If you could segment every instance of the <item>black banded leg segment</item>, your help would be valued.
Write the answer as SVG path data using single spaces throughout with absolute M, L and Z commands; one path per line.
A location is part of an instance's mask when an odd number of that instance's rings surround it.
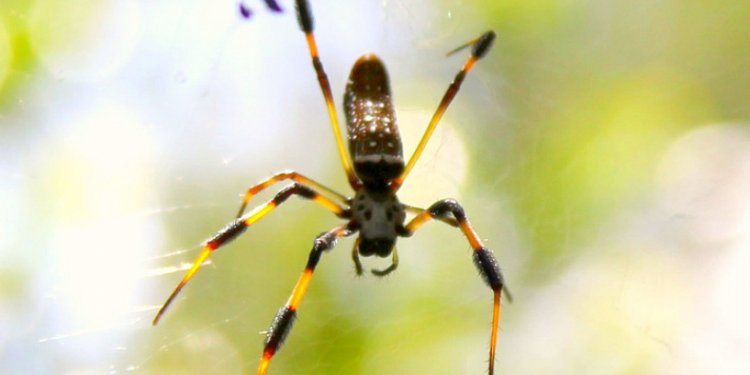
M 418 228 L 431 219 L 446 219 L 447 214 L 452 214 L 474 251 L 474 261 L 483 277 L 489 286 L 494 290 L 501 290 L 504 286 L 504 281 L 497 262 L 492 252 L 485 247 L 471 225 L 463 209 L 458 202 L 453 199 L 445 199 L 435 203 L 426 210 L 414 217 L 404 228 L 404 236 L 411 236 Z
M 497 336 L 500 317 L 500 298 L 504 289 L 510 302 L 512 298 L 507 291 L 499 265 L 493 253 L 485 247 L 471 225 L 463 209 L 458 202 L 452 199 L 446 199 L 437 202 L 424 211 L 413 218 L 403 229 L 402 236 L 410 236 L 420 227 L 429 220 L 443 218 L 448 214 L 452 214 L 473 249 L 473 260 L 482 277 L 493 292 L 493 312 L 489 358 L 489 374 L 493 375 L 496 349 Z
M 315 202 L 328 209 L 341 218 L 348 218 L 350 214 L 349 209 L 339 205 L 328 198 L 321 195 L 309 187 L 298 183 L 295 183 L 282 189 L 271 200 L 247 214 L 232 221 L 206 242 L 202 250 L 182 279 L 156 314 L 152 324 L 156 325 L 164 313 L 182 289 L 194 276 L 211 253 L 238 237 L 251 225 L 265 216 L 293 195 L 297 195 Z
M 295 171 L 284 171 L 275 174 L 268 178 L 249 188 L 243 197 L 243 201 L 236 216 L 238 218 L 243 215 L 247 205 L 252 198 L 259 193 L 275 183 L 286 180 L 291 180 L 300 184 L 305 185 L 318 192 L 322 192 L 335 197 L 340 202 L 338 203 L 346 204 L 348 199 L 347 197 L 326 186 Z
M 331 249 L 335 244 L 338 238 L 350 235 L 353 231 L 349 227 L 349 223 L 335 228 L 318 236 L 314 241 L 313 247 L 308 258 L 306 266 L 286 304 L 277 312 L 267 333 L 263 352 L 258 369 L 257 374 L 261 375 L 265 374 L 272 358 L 280 348 L 291 329 L 296 317 L 296 311 L 307 290 L 315 269 L 323 252 Z

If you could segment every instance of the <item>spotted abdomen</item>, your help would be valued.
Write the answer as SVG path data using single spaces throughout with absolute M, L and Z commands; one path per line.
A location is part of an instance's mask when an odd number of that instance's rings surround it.
M 359 178 L 367 185 L 374 187 L 387 184 L 400 175 L 404 168 L 402 147 L 392 103 L 388 74 L 381 60 L 373 54 L 365 54 L 356 61 L 351 71 L 345 92 L 344 103 L 349 142 L 349 150 L 352 157 L 355 171 Z

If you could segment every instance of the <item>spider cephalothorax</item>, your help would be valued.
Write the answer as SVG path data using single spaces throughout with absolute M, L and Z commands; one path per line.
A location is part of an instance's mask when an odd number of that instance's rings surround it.
M 352 204 L 352 219 L 359 224 L 358 228 L 360 235 L 358 245 L 359 254 L 363 256 L 376 255 L 380 257 L 390 256 L 398 236 L 403 233 L 403 225 L 406 215 L 404 208 L 394 193 L 390 190 L 382 191 L 372 191 L 364 190 L 357 193 Z

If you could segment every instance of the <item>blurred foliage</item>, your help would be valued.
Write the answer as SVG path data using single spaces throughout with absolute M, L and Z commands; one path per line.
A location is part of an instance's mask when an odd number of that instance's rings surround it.
M 642 339 L 641 333 L 612 315 L 606 296 L 599 301 L 580 291 L 571 302 L 543 287 L 582 262 L 607 275 L 602 253 L 628 251 L 628 247 L 614 242 L 598 248 L 622 213 L 648 205 L 658 160 L 675 139 L 694 127 L 726 122 L 746 122 L 750 116 L 750 1 L 592 1 L 444 0 L 431 3 L 437 10 L 433 24 L 457 22 L 459 30 L 480 25 L 499 32 L 491 55 L 478 64 L 445 119 L 461 119 L 460 133 L 470 156 L 468 179 L 461 184 L 462 198 L 482 237 L 489 240 L 518 299 L 504 319 L 503 328 L 515 341 L 506 345 L 505 332 L 501 330 L 499 367 L 532 368 L 578 374 L 611 358 L 618 363 L 597 373 L 658 373 L 660 353 L 638 344 L 620 346 L 620 340 Z M 341 374 L 417 373 L 425 367 L 447 374 L 484 371 L 486 350 L 475 346 L 486 337 L 490 299 L 471 264 L 461 235 L 436 226 L 411 239 L 401 261 L 408 265 L 385 280 L 354 277 L 349 256 L 351 240 L 345 240 L 323 260 L 293 333 L 272 366 L 272 374 L 311 373 Z M 261 350 L 262 334 L 301 271 L 312 239 L 338 220 L 293 199 L 269 220 L 256 225 L 228 251 L 217 252 L 157 329 L 141 327 L 128 331 L 127 350 L 112 366 L 120 370 L 133 366 L 145 373 L 252 373 Z M 158 250 L 186 250 L 178 259 L 188 263 L 195 247 L 234 213 L 236 192 L 269 172 L 269 167 L 238 163 L 220 169 L 215 162 L 221 143 L 206 137 L 236 137 L 235 131 L 196 117 L 195 124 L 168 124 L 171 136 L 158 141 L 180 155 L 207 155 L 200 165 L 187 157 L 136 164 L 147 180 L 139 189 L 121 189 L 141 192 L 126 204 L 161 207 L 159 229 L 165 233 Z M 44 47 L 63 53 L 76 47 L 75 41 L 55 39 L 54 21 L 80 18 L 80 38 L 86 38 L 86 22 L 95 23 L 99 7 L 80 9 L 60 1 L 1 0 L 0 9 L 0 48 L 0 133 L 28 87 L 36 83 L 65 86 L 98 93 L 96 83 L 51 82 L 50 72 L 39 69 L 30 35 L 41 30 L 52 39 Z M 108 190 L 93 199 L 85 178 L 97 170 L 74 167 L 91 163 L 90 153 L 75 154 L 78 144 L 60 149 L 77 157 L 35 155 L 22 165 L 34 170 L 28 186 L 30 221 L 53 233 L 55 224 L 88 220 L 85 200 L 111 200 Z M 579 313 L 587 323 L 564 321 L 580 342 L 564 342 L 566 348 L 546 347 L 534 363 L 514 363 L 514 354 L 536 348 L 536 340 L 511 335 L 524 319 L 544 319 L 565 302 L 575 306 L 563 311 Z M 326 172 L 314 177 L 324 182 L 342 180 L 333 148 L 325 155 L 298 144 L 319 130 L 304 130 L 279 148 L 279 158 L 318 159 Z M 172 65 L 155 68 L 138 60 L 139 69 L 152 69 L 132 81 L 134 96 L 156 95 L 146 83 L 171 75 L 184 78 L 178 47 L 167 48 L 166 58 Z M 185 94 L 191 107 L 220 107 L 219 81 L 198 81 L 200 95 Z M 147 278 L 143 285 L 149 306 L 161 301 L 163 290 L 172 286 L 177 273 L 163 272 L 161 279 Z M 325 120 L 318 91 L 310 91 L 311 103 L 295 103 L 300 116 L 317 126 Z M 0 293 L 15 303 L 29 276 L 8 273 Z M 669 335 L 680 335 L 670 308 L 655 313 L 636 310 L 635 317 L 656 315 Z M 248 154 L 248 158 L 268 157 L 253 147 L 268 140 L 253 133 L 246 149 L 220 155 Z M 437 85 L 416 81 L 415 101 L 426 99 Z M 62 367 L 75 368 L 78 353 L 56 352 Z M 558 370 L 555 353 L 581 352 Z M 388 11 L 414 10 L 407 2 L 387 1 Z M 633 267 L 657 273 L 664 269 L 645 262 Z M 219 77 L 220 63 L 200 67 Z M 644 297 L 653 306 L 665 295 L 656 294 Z M 182 135 L 195 137 L 189 148 L 180 143 Z M 105 178 L 126 176 L 113 166 Z M 305 71 L 310 80 L 294 84 L 314 86 L 312 71 Z M 668 284 L 677 291 L 683 286 L 676 276 Z M 164 266 L 176 266 L 176 256 L 165 257 Z M 277 126 L 252 118 L 258 128 Z M 532 299 L 541 295 L 542 313 Z M 367 268 L 388 263 L 368 260 Z M 428 69 L 429 55 L 417 61 Z M 595 296 L 608 295 L 612 290 L 597 290 Z M 216 61 L 230 54 L 220 49 Z M 39 123 L 18 121 L 33 129 Z M 283 100 L 298 100 L 296 91 Z M 41 231 L 27 228 L 29 238 Z M 169 210 L 187 202 L 189 208 Z M 277 99 L 281 112 L 287 103 Z M 149 315 L 135 324 L 146 325 Z M 615 263 L 628 260 L 610 256 Z
M 22 0 L 7 0 L 0 4 L 0 113 L 6 111 L 8 106 L 16 102 L 20 91 L 28 81 L 29 76 L 33 74 L 36 65 L 34 56 L 28 39 L 29 25 L 27 24 L 29 11 L 33 2 Z
M 658 157 L 677 135 L 694 126 L 749 117 L 748 94 L 750 87 L 750 39 L 742 37 L 750 32 L 750 3 L 741 1 L 627 2 L 553 1 L 530 2 L 500 0 L 482 2 L 486 21 L 499 31 L 498 54 L 502 62 L 496 75 L 505 77 L 502 87 L 507 98 L 507 121 L 512 139 L 507 150 L 498 150 L 492 142 L 480 144 L 477 167 L 483 184 L 497 184 L 495 171 L 510 170 L 510 176 L 498 187 L 513 195 L 512 205 L 532 257 L 524 276 L 529 281 L 543 282 L 555 268 L 573 260 L 579 244 L 600 235 L 595 228 L 614 214 L 631 206 L 648 192 Z M 509 133 L 501 127 L 487 127 L 498 135 L 483 138 L 494 141 Z

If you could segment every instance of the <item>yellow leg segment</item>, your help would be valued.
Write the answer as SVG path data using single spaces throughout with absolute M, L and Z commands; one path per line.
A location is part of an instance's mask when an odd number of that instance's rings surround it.
M 283 189 L 271 200 L 247 214 L 237 219 L 226 226 L 209 240 L 205 244 L 203 249 L 172 293 L 158 311 L 152 322 L 153 326 L 157 324 L 167 309 L 186 284 L 191 280 L 211 253 L 240 235 L 250 226 L 265 216 L 277 207 L 292 195 L 296 194 L 313 201 L 326 208 L 338 216 L 343 217 L 347 216 L 347 209 L 328 198 L 321 195 L 307 186 L 296 183 Z

